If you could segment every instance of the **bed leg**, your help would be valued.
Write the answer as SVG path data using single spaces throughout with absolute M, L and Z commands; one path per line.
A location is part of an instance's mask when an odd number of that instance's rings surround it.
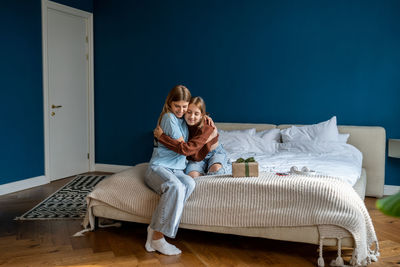
M 95 230 L 97 230 L 99 227 L 99 217 L 95 216 L 94 229 Z

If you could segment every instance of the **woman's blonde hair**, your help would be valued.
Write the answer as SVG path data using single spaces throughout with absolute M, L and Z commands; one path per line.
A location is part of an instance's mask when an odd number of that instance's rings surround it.
M 185 86 L 181 85 L 176 85 L 169 93 L 166 99 L 161 113 L 158 120 L 158 125 L 160 125 L 163 115 L 167 113 L 172 112 L 171 107 L 171 103 L 175 101 L 185 101 L 189 102 L 191 99 L 191 94 L 190 92 Z
M 204 116 L 208 114 L 206 112 L 206 108 L 205 101 L 199 96 L 198 96 L 191 98 L 191 99 L 188 105 L 193 104 L 198 108 L 199 108 L 200 112 L 201 112 L 202 118 L 200 122 L 199 127 L 200 129 L 203 126 L 204 122 Z

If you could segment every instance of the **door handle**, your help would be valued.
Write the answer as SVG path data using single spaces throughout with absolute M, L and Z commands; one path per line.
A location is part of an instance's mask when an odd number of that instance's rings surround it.
M 52 105 L 51 108 L 53 109 L 60 108 L 63 106 L 59 105 Z

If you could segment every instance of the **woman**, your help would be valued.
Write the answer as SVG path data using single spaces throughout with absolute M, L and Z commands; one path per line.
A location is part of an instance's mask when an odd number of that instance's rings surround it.
M 169 149 L 160 143 L 154 150 L 150 163 L 145 175 L 145 183 L 153 190 L 160 195 L 160 200 L 158 205 L 152 216 L 151 222 L 147 230 L 148 232 L 145 248 L 148 252 L 157 251 L 166 255 L 177 255 L 181 253 L 179 249 L 165 240 L 164 235 L 174 239 L 176 235 L 185 202 L 195 188 L 195 181 L 183 172 L 186 167 L 186 157 Z M 167 97 L 162 111 L 159 118 L 158 123 L 164 132 L 173 139 L 181 141 L 187 141 L 189 133 L 186 123 L 182 118 L 188 107 L 191 95 L 188 89 L 182 85 L 176 85 L 169 93 Z
M 187 112 L 184 116 L 185 120 L 189 127 L 189 142 L 185 142 L 181 140 L 175 140 L 162 132 L 164 131 L 159 127 L 154 130 L 154 134 L 161 144 L 178 153 L 189 157 L 188 158 L 189 162 L 185 172 L 193 178 L 206 174 L 210 175 L 217 174 L 223 174 L 227 173 L 228 162 L 226 153 L 221 144 L 218 143 L 218 138 L 217 129 L 214 127 L 205 123 L 206 117 L 206 109 L 204 100 L 200 97 L 195 97 L 190 100 Z

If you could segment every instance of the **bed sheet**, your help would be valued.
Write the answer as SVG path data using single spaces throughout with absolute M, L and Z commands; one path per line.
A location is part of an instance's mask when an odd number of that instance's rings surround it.
M 299 170 L 304 166 L 314 171 L 318 174 L 329 176 L 337 177 L 353 186 L 361 176 L 362 166 L 362 154 L 358 149 L 351 145 L 337 142 L 324 142 L 302 141 L 304 142 L 276 143 L 264 144 L 264 147 L 256 152 L 243 150 L 239 151 L 234 149 L 226 148 L 228 156 L 230 162 L 234 162 L 238 158 L 243 158 L 254 157 L 259 164 L 259 170 L 265 172 L 289 172 L 291 167 L 296 166 Z

